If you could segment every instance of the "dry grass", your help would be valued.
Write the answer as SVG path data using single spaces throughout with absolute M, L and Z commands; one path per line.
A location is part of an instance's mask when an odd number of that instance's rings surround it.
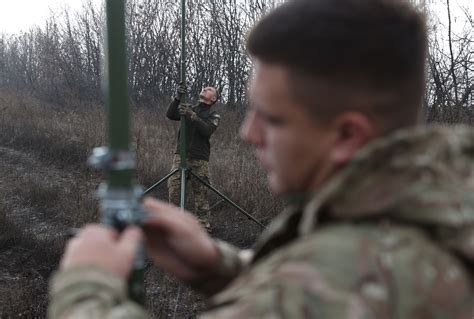
M 47 278 L 56 267 L 65 241 L 64 233 L 70 227 L 75 227 L 98 220 L 98 213 L 94 192 L 101 179 L 101 173 L 90 170 L 84 163 L 94 146 L 104 145 L 104 114 L 100 105 L 84 105 L 79 101 L 71 101 L 71 105 L 57 106 L 48 105 L 29 96 L 7 91 L 0 91 L 0 175 L 0 192 L 2 200 L 0 204 L 0 265 L 3 274 L 0 278 L 0 317 L 44 317 L 47 300 Z M 213 185 L 253 214 L 260 220 L 266 223 L 281 209 L 281 203 L 273 198 L 267 190 L 264 173 L 258 168 L 250 149 L 239 140 L 237 131 L 243 116 L 219 106 L 223 120 L 212 141 L 211 172 Z M 163 105 L 154 109 L 140 109 L 133 113 L 134 128 L 132 142 L 136 147 L 138 159 L 137 178 L 140 184 L 147 187 L 169 172 L 176 141 L 177 124 L 165 119 L 163 109 L 167 107 Z M 150 266 L 147 277 L 148 305 L 154 315 L 159 318 L 173 316 L 179 318 L 192 316 L 202 305 L 198 296 Z M 260 228 L 234 209 L 221 203 L 213 211 L 214 236 L 227 240 L 241 247 L 251 246 L 260 232 Z M 166 200 L 166 189 L 163 185 L 152 194 Z M 210 194 L 211 204 L 218 202 L 218 197 Z

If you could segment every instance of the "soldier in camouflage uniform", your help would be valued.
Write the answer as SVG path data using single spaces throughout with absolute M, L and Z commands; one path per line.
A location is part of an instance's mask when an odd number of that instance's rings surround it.
M 250 86 L 251 106 L 242 128 L 242 137 L 257 148 L 258 158 L 267 172 L 269 185 L 276 194 L 288 196 L 288 207 L 264 232 L 252 250 L 240 250 L 224 242 L 211 239 L 191 214 L 179 214 L 179 208 L 149 198 L 143 203 L 151 218 L 141 230 L 131 227 L 119 236 L 114 231 L 99 225 L 88 226 L 69 243 L 61 263 L 61 270 L 51 282 L 50 318 L 146 318 L 146 313 L 125 296 L 125 282 L 136 247 L 142 238 L 154 263 L 209 297 L 209 307 L 202 318 L 339 318 L 414 319 L 435 318 L 474 319 L 474 137 L 474 129 L 465 126 L 449 127 L 419 125 L 419 115 L 423 95 L 426 34 L 423 17 L 407 3 L 401 0 L 293 0 L 276 9 L 259 22 L 248 38 L 247 47 L 255 59 L 255 75 Z
M 212 87 L 207 87 L 203 88 L 199 96 L 199 103 L 193 107 L 180 105 L 180 98 L 184 88 L 179 87 L 177 96 L 170 104 L 166 115 L 170 120 L 179 121 L 181 115 L 185 115 L 187 127 L 186 133 L 187 155 L 187 163 L 189 168 L 198 176 L 210 183 L 209 168 L 210 144 L 210 138 L 218 126 L 220 119 L 219 114 L 211 109 L 212 105 L 217 101 L 218 94 L 216 89 Z M 201 223 L 209 230 L 210 228 L 210 210 L 207 195 L 207 187 L 194 178 L 190 178 L 194 197 L 195 213 Z M 169 201 L 178 206 L 180 202 L 180 174 L 175 174 L 168 179 Z M 174 157 L 173 156 L 172 171 L 180 167 L 179 133 L 178 136 L 178 143 Z

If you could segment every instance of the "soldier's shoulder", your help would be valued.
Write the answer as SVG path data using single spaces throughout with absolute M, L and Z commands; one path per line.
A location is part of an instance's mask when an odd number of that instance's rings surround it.
M 415 228 L 393 227 L 388 228 L 369 225 L 355 225 L 346 224 L 325 227 L 314 233 L 300 238 L 276 251 L 259 261 L 241 278 L 234 283 L 228 290 L 215 299 L 222 303 L 240 299 L 243 303 L 258 304 L 262 306 L 278 303 L 280 311 L 298 311 L 304 308 L 310 311 L 333 314 L 339 310 L 353 306 L 355 301 L 360 302 L 360 307 L 369 313 L 379 313 L 378 318 L 388 318 L 394 313 L 410 313 L 414 311 L 439 311 L 441 316 L 459 318 L 462 311 L 472 311 L 473 294 L 468 272 L 459 261 L 427 238 L 424 233 Z M 457 314 L 449 312 L 456 308 Z M 436 300 L 429 299 L 436 294 Z M 328 315 L 321 318 L 333 318 Z
M 299 259 L 318 276 L 307 276 L 306 281 L 315 283 L 315 280 L 328 289 L 321 289 L 321 294 L 326 294 L 331 290 L 352 294 L 364 301 L 365 305 L 373 310 L 381 310 L 389 315 L 393 310 L 390 305 L 395 305 L 395 313 L 410 313 L 416 310 L 446 312 L 442 315 L 458 319 L 462 311 L 457 314 L 451 313 L 447 309 L 464 309 L 463 311 L 473 311 L 473 298 L 472 275 L 462 262 L 430 238 L 421 228 L 389 225 L 363 224 L 356 225 L 344 224 L 329 227 L 302 239 L 284 252 L 282 258 Z M 432 295 L 437 295 L 436 300 L 430 300 Z M 393 296 L 399 299 L 393 304 Z M 443 310 L 438 309 L 438 305 L 443 305 Z

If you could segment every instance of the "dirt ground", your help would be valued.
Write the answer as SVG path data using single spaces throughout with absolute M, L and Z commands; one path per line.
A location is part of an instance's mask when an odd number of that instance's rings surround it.
M 73 171 L 56 167 L 50 163 L 39 160 L 34 154 L 8 147 L 0 147 L 0 193 L 2 197 L 0 207 L 1 217 L 0 256 L 0 312 L 3 317 L 43 317 L 47 301 L 47 280 L 53 270 L 57 267 L 57 263 L 65 238 L 65 227 L 72 224 L 73 218 L 66 213 L 62 214 L 54 213 L 59 209 L 64 209 L 61 197 L 72 193 L 81 191 L 75 183 L 76 177 Z

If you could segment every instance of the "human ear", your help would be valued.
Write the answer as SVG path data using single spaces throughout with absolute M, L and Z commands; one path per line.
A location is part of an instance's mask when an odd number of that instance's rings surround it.
M 336 118 L 333 123 L 336 134 L 336 139 L 330 155 L 333 163 L 337 166 L 342 166 L 348 163 L 362 147 L 376 136 L 376 132 L 375 127 L 371 120 L 364 114 L 357 112 L 345 112 Z

